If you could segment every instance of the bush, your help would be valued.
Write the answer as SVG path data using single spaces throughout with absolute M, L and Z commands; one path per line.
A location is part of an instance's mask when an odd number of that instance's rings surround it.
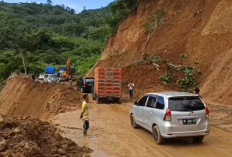
M 144 27 L 147 33 L 153 32 L 153 31 L 157 29 L 158 26 L 162 21 L 164 17 L 165 13 L 163 9 L 161 9 L 156 11 L 155 11 L 152 17 L 152 20 L 150 21 L 145 24 L 144 23 Z
M 165 85 L 169 85 L 170 84 L 172 80 L 171 76 L 167 74 L 168 75 L 164 75 L 160 77 L 161 82 Z
M 180 57 L 185 60 L 188 60 L 189 56 L 186 54 L 182 54 Z
M 138 0 L 118 0 L 110 4 L 110 7 L 112 14 L 108 19 L 108 24 L 111 26 L 112 30 L 112 34 L 116 33 L 116 31 L 121 22 L 124 20 L 134 11 L 138 4 Z

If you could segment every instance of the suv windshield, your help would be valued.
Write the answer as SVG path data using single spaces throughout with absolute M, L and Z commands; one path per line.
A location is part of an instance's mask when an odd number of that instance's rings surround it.
M 200 99 L 199 97 L 171 97 L 173 98 L 169 98 L 169 109 L 173 111 L 191 111 L 204 110 L 205 108 L 205 107 L 203 103 Z

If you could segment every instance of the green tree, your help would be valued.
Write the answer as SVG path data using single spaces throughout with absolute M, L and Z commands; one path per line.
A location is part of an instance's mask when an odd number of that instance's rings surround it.
M 47 4 L 51 5 L 52 3 L 52 1 L 51 0 L 47 0 Z

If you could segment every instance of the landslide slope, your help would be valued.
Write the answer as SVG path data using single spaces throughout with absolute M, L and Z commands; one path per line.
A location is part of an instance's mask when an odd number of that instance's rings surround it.
M 136 11 L 122 23 L 118 29 L 117 34 L 108 41 L 108 44 L 100 61 L 94 67 L 123 67 L 123 83 L 125 84 L 132 79 L 137 85 L 137 96 L 145 92 L 152 91 L 176 89 L 171 87 L 164 87 L 159 80 L 160 76 L 165 73 L 165 70 L 158 71 L 155 67 L 152 69 L 150 65 L 137 65 L 136 63 L 147 55 L 155 55 L 160 56 L 168 63 L 179 65 L 183 63 L 183 59 L 179 58 L 181 54 L 186 54 L 190 57 L 188 61 L 198 63 L 198 68 L 203 74 L 198 76 L 203 96 L 213 102 L 222 103 L 228 105 L 232 99 L 232 91 L 229 89 L 232 84 L 232 41 L 232 0 L 180 0 L 140 0 L 139 5 Z M 148 39 L 148 34 L 145 29 L 144 25 L 152 21 L 156 12 L 161 10 L 165 13 L 162 21 L 158 26 L 152 36 Z M 93 70 L 88 74 L 93 76 Z
M 0 114 L 6 115 L 10 115 L 23 117 L 29 116 L 35 118 L 39 118 L 45 120 L 51 115 L 54 115 L 60 113 L 77 109 L 80 105 L 81 98 L 81 94 L 76 91 L 71 87 L 65 85 L 59 84 L 51 84 L 45 83 L 35 82 L 28 78 L 22 77 L 14 77 L 9 79 L 0 96 Z

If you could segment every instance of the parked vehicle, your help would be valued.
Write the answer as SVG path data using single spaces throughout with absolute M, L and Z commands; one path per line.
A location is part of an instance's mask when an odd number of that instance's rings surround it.
M 83 93 L 92 93 L 92 92 L 94 85 L 94 78 L 88 77 L 83 77 L 85 78 L 81 78 L 77 86 L 77 90 Z
M 66 81 L 66 76 L 65 78 L 64 73 L 68 72 L 67 71 L 67 67 L 59 67 L 59 70 L 60 80 L 64 81 L 65 79 Z
M 73 80 L 73 78 L 75 74 L 75 68 L 71 68 L 71 60 L 68 60 L 66 66 L 67 67 L 61 67 L 63 71 L 64 69 L 67 70 L 61 73 L 63 74 L 60 74 L 60 77 L 63 79 L 61 80 L 66 80 L 67 81 L 71 79 Z
M 45 82 L 50 83 L 59 83 L 59 78 L 57 74 L 46 74 L 44 80 Z
M 55 74 L 56 70 L 54 66 L 48 66 L 47 68 L 46 66 L 45 73 L 48 74 Z
M 43 80 L 45 76 L 45 75 L 46 74 L 42 73 L 40 74 L 39 75 L 39 80 Z
M 122 91 L 121 93 L 122 88 L 121 83 L 121 69 L 119 68 L 96 68 L 95 70 L 95 74 L 94 89 L 92 94 L 94 100 L 97 100 L 97 103 L 100 103 L 107 100 L 107 101 L 110 100 L 119 103 L 121 103 L 121 97 Z
M 153 133 L 153 137 L 157 144 L 161 144 L 165 138 L 192 137 L 195 142 L 202 142 L 204 136 L 209 134 L 210 130 L 209 115 L 209 110 L 199 96 L 200 95 L 195 94 L 179 92 L 166 92 L 162 93 L 150 93 L 143 96 L 140 100 L 135 102 L 130 115 L 131 124 L 135 129 L 138 125 L 144 128 Z

